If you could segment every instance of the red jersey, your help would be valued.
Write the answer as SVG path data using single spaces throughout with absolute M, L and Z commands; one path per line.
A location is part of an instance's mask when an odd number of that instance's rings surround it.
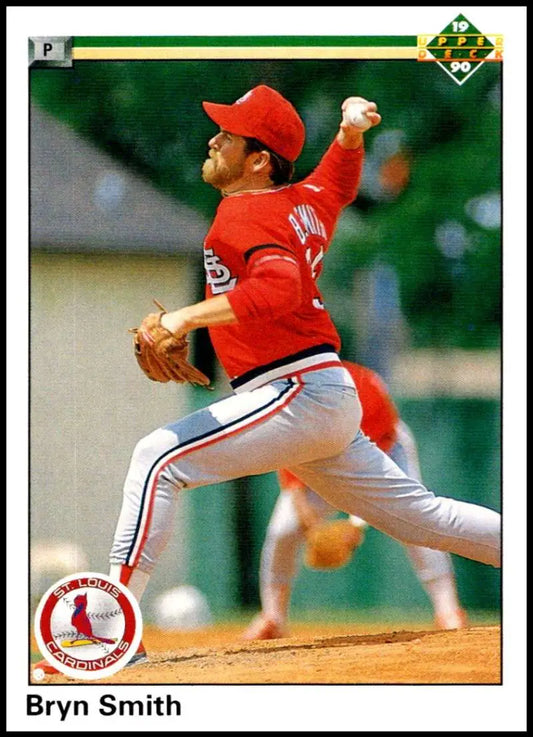
M 377 373 L 366 367 L 347 361 L 341 362 L 351 375 L 356 386 L 363 411 L 361 429 L 364 434 L 385 452 L 389 451 L 397 440 L 397 425 L 399 421 L 399 414 L 383 380 Z M 304 488 L 304 484 L 295 476 L 284 468 L 278 472 L 281 489 L 287 490 Z
M 384 451 L 388 452 L 396 442 L 397 436 L 397 426 L 399 419 L 399 414 L 383 380 L 377 373 L 366 367 L 347 361 L 341 361 L 351 375 L 355 383 L 363 410 L 363 415 L 361 423 L 361 430 L 366 435 Z
M 360 180 L 364 154 L 362 145 L 358 150 L 344 150 L 335 140 L 310 176 L 298 183 L 256 192 L 245 192 L 227 196 L 221 202 L 204 244 L 204 257 L 207 279 L 206 298 L 222 294 L 226 295 L 238 319 L 238 323 L 208 328 L 217 357 L 231 380 L 283 362 L 288 357 L 305 355 L 307 351 L 323 346 L 323 350 L 337 352 L 340 347 L 340 339 L 331 319 L 322 302 L 316 281 L 321 271 L 323 258 L 329 247 L 341 210 L 355 198 Z M 278 295 L 269 295 L 265 290 L 269 269 L 279 275 L 285 269 L 290 278 L 278 280 Z

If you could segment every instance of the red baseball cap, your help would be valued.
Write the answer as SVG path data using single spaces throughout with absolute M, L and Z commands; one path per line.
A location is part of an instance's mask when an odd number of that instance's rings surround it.
M 293 105 L 275 90 L 265 85 L 259 85 L 248 92 L 231 105 L 203 102 L 203 107 L 208 116 L 221 128 L 236 135 L 255 138 L 276 153 L 291 162 L 297 159 L 303 147 L 305 136 L 305 126 Z

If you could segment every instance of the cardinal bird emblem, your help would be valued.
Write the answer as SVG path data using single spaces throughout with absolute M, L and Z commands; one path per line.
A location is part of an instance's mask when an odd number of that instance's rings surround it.
M 92 624 L 88 615 L 87 604 L 87 593 L 77 595 L 74 599 L 75 610 L 71 618 L 71 623 L 75 629 L 77 634 L 76 638 L 62 642 L 62 647 L 69 647 L 99 643 L 110 644 L 114 644 L 117 640 L 99 636 L 94 634 Z

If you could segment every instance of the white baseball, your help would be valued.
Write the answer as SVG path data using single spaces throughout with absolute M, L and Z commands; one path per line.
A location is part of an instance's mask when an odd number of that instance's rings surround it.
M 180 585 L 164 592 L 155 599 L 153 612 L 155 625 L 164 630 L 194 630 L 210 625 L 212 621 L 212 616 L 207 599 L 199 589 L 190 585 Z
M 33 676 L 35 680 L 40 681 L 44 679 L 45 675 L 45 673 L 43 669 L 39 668 L 35 668 L 33 671 Z
M 348 123 L 362 130 L 368 130 L 372 124 L 364 111 L 364 107 L 367 107 L 361 103 L 354 102 L 347 105 L 345 111 L 345 118 Z

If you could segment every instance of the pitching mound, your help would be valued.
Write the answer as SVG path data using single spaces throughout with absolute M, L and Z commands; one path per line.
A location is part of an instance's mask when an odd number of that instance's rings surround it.
M 348 625 L 294 625 L 290 637 L 265 641 L 244 642 L 240 640 L 242 627 L 218 625 L 191 632 L 165 633 L 146 627 L 143 639 L 150 657 L 149 663 L 124 669 L 112 677 L 98 680 L 97 684 L 365 684 L 501 684 L 501 632 L 499 626 L 482 626 L 448 632 L 410 629 L 386 632 L 386 627 L 361 628 Z M 60 675 L 46 677 L 46 683 L 82 683 Z

